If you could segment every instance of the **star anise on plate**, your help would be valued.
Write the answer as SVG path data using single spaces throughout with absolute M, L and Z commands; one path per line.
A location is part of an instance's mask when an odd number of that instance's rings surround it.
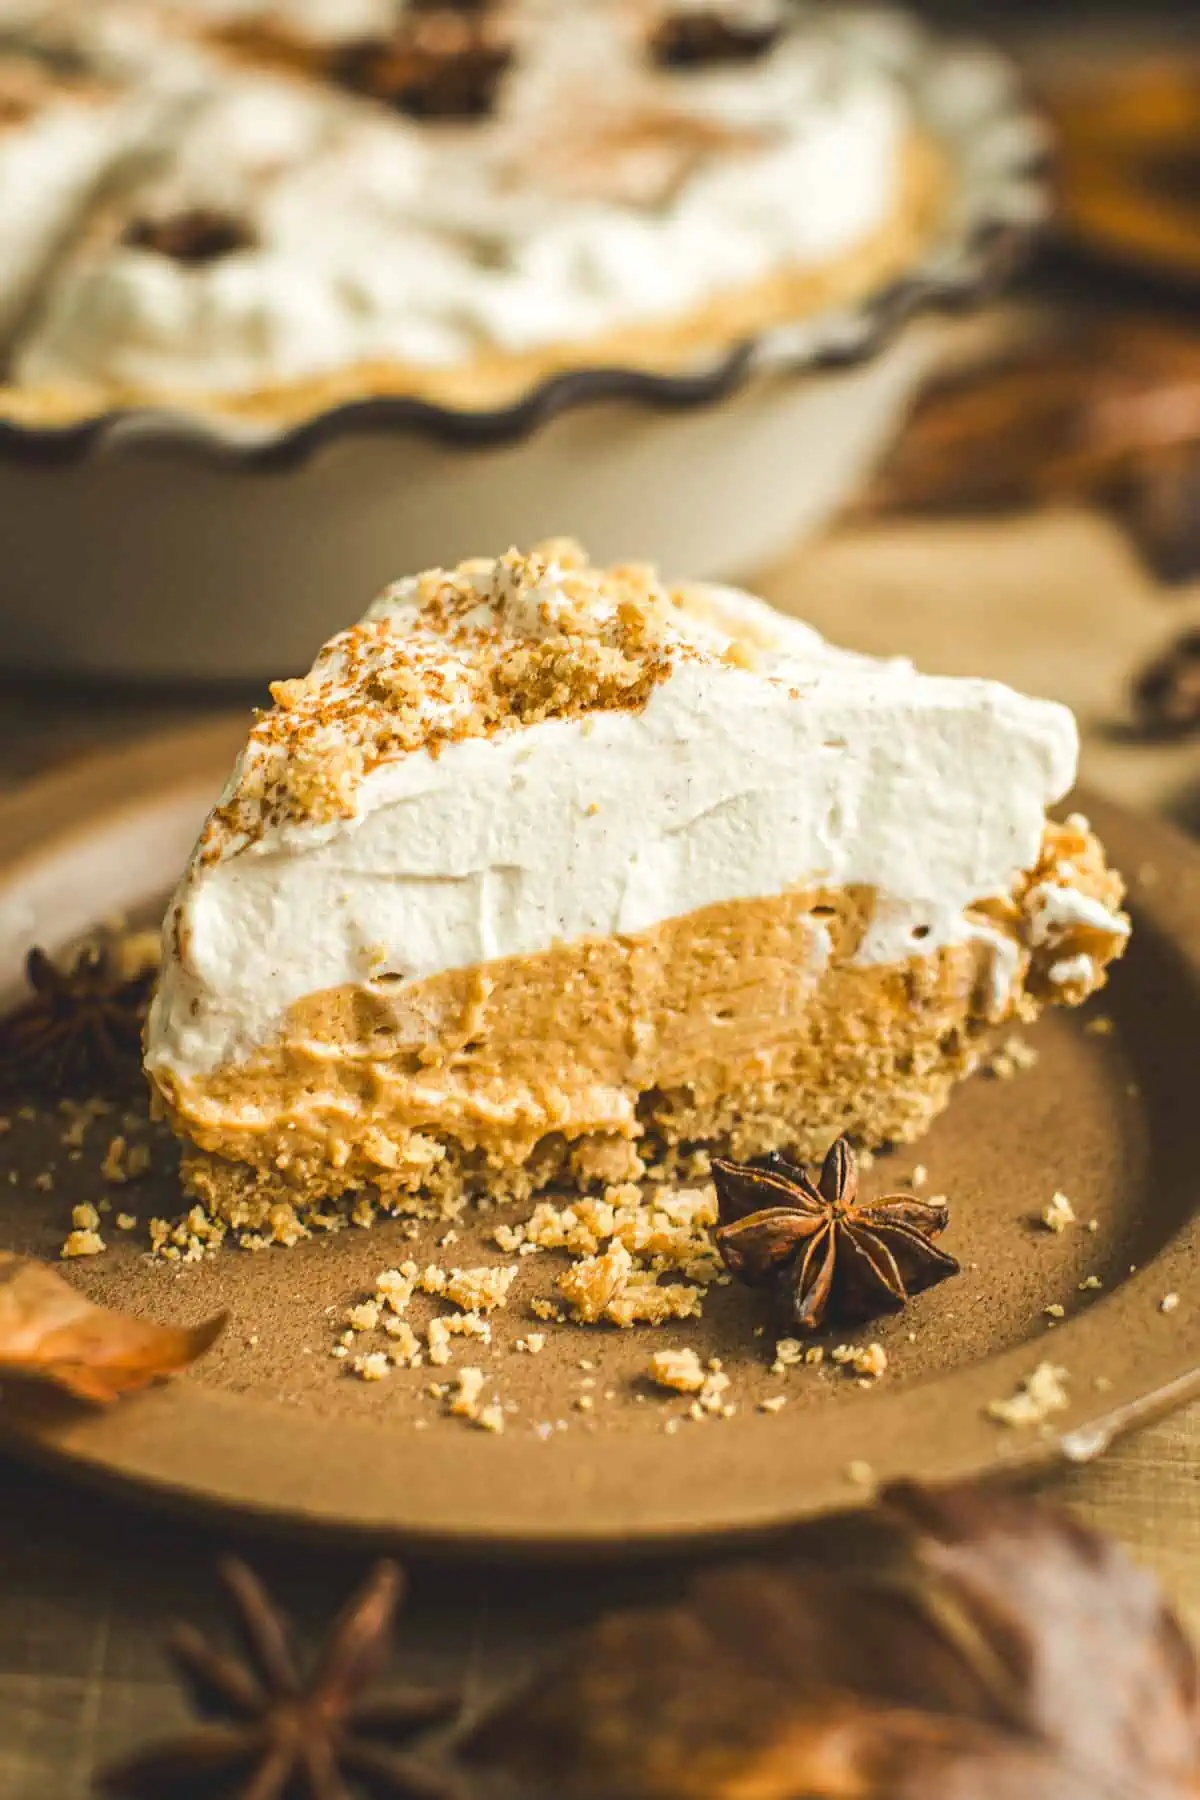
M 718 1198 L 720 1223 L 714 1239 L 729 1271 L 750 1285 L 775 1287 L 785 1292 L 797 1327 L 816 1331 L 828 1317 L 850 1323 L 900 1308 L 914 1294 L 959 1271 L 957 1260 L 932 1243 L 949 1222 L 944 1202 L 891 1193 L 869 1205 L 857 1204 L 858 1174 L 854 1151 L 843 1135 L 831 1146 L 815 1183 L 805 1171 L 776 1152 L 749 1165 L 713 1158 L 712 1172 Z
M 38 1089 L 51 1096 L 119 1090 L 139 1066 L 142 1029 L 155 975 L 152 968 L 129 974 L 112 946 L 86 946 L 72 960 L 59 964 L 37 947 L 30 951 L 25 964 L 31 995 L 0 1022 L 0 1091 Z
M 367 1694 L 389 1660 L 394 1618 L 404 1591 L 403 1572 L 392 1562 L 381 1562 L 335 1622 L 324 1650 L 307 1680 L 300 1673 L 286 1620 L 254 1573 L 241 1561 L 228 1557 L 218 1565 L 221 1578 L 234 1603 L 245 1660 L 219 1652 L 194 1628 L 177 1625 L 168 1638 L 168 1651 L 205 1722 L 191 1731 L 106 1768 L 98 1778 L 103 1791 L 132 1800 L 177 1800 L 183 1795 L 224 1800 L 346 1800 L 356 1791 L 407 1800 L 451 1800 L 462 1791 L 453 1779 L 406 1748 L 423 1733 L 454 1718 L 461 1701 L 455 1692 L 430 1688 L 400 1688 L 373 1700 Z
M 514 48 L 506 29 L 485 10 L 444 5 L 417 10 L 388 36 L 362 40 L 342 48 L 332 65 L 332 76 L 344 85 L 412 115 L 435 118 L 476 118 L 491 112 L 498 84 L 513 60 Z
M 774 10 L 745 12 L 732 5 L 716 5 L 703 9 L 690 8 L 667 14 L 655 28 L 650 41 L 652 59 L 666 68 L 687 69 L 721 63 L 753 61 L 771 49 L 783 34 L 783 14 Z
M 153 251 L 185 266 L 198 267 L 218 261 L 227 256 L 253 247 L 257 239 L 249 223 L 237 215 L 210 207 L 193 207 L 159 217 L 135 218 L 126 229 L 123 241 L 129 247 Z
M 1200 628 L 1186 630 L 1139 672 L 1134 679 L 1132 699 L 1135 725 L 1144 736 L 1159 739 L 1183 738 L 1200 730 Z

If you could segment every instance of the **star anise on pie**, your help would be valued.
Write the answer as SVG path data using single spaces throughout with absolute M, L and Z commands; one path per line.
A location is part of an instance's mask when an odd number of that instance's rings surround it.
M 433 1688 L 402 1688 L 372 1700 L 367 1694 L 390 1658 L 393 1621 L 403 1593 L 404 1577 L 396 1564 L 382 1561 L 334 1624 L 327 1645 L 307 1679 L 300 1674 L 287 1621 L 254 1573 L 243 1563 L 230 1557 L 219 1564 L 221 1578 L 234 1603 L 245 1660 L 222 1653 L 192 1627 L 176 1626 L 168 1639 L 168 1651 L 205 1722 L 191 1731 L 108 1767 L 99 1777 L 103 1791 L 132 1800 L 177 1800 L 183 1795 L 233 1800 L 347 1800 L 355 1791 L 400 1800 L 451 1800 L 462 1791 L 454 1779 L 406 1748 L 423 1733 L 452 1719 L 461 1705 L 457 1693 Z
M 366 39 L 346 46 L 335 59 L 330 72 L 344 85 L 414 116 L 470 119 L 487 114 L 493 106 L 497 86 L 513 59 L 514 49 L 508 32 L 486 9 L 445 5 L 424 7 L 408 16 L 389 36 Z
M 154 979 L 152 968 L 129 974 L 111 947 L 88 946 L 67 963 L 58 964 L 39 948 L 31 949 L 25 964 L 31 996 L 0 1021 L 0 1091 L 39 1089 L 51 1096 L 119 1090 L 139 1066 L 142 1030 Z
M 783 33 L 783 17 L 772 10 L 740 15 L 738 7 L 715 5 L 706 9 L 691 8 L 670 13 L 657 25 L 650 39 L 650 53 L 656 62 L 668 68 L 685 69 L 719 63 L 754 61 L 773 47 Z
M 932 1243 L 949 1222 L 944 1202 L 891 1193 L 869 1205 L 859 1205 L 857 1161 L 846 1137 L 839 1137 L 828 1152 L 817 1180 L 776 1152 L 749 1165 L 713 1158 L 712 1172 L 719 1203 L 718 1249 L 729 1271 L 750 1285 L 775 1287 L 786 1293 L 794 1320 L 801 1329 L 817 1330 L 827 1318 L 855 1322 L 901 1307 L 912 1295 L 959 1271 L 957 1260 Z
M 248 222 L 233 214 L 209 207 L 195 207 L 158 217 L 136 218 L 126 229 L 123 241 L 127 246 L 156 252 L 186 266 L 196 267 L 215 262 L 229 255 L 253 247 L 257 239 Z

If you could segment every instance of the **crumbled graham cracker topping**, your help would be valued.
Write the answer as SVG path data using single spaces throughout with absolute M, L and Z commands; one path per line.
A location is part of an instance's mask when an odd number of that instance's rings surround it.
M 1044 1207 L 1040 1215 L 1042 1224 L 1053 1233 L 1060 1234 L 1077 1222 L 1077 1217 L 1069 1197 L 1061 1191 L 1055 1191 L 1050 1202 Z
M 706 1372 L 697 1352 L 691 1348 L 655 1351 L 650 1358 L 649 1374 L 652 1381 L 659 1386 L 684 1393 L 698 1393 L 704 1386 Z
M 213 860 L 282 824 L 319 824 L 354 815 L 358 787 L 369 771 L 386 761 L 422 748 L 435 755 L 449 742 L 491 735 L 506 728 L 602 711 L 639 709 L 679 659 L 707 656 L 672 619 L 692 608 L 688 589 L 667 589 L 648 566 L 632 565 L 600 570 L 569 540 L 552 540 L 525 554 L 467 561 L 452 571 L 432 570 L 392 587 L 359 624 L 330 640 L 307 677 L 273 684 L 275 707 L 258 715 L 234 789 L 209 822 L 201 847 L 202 860 Z
M 1043 1425 L 1054 1414 L 1067 1408 L 1071 1402 L 1067 1386 L 1070 1371 L 1047 1362 L 1042 1362 L 1023 1380 L 1015 1396 L 992 1400 L 985 1409 L 987 1417 L 1009 1428 Z

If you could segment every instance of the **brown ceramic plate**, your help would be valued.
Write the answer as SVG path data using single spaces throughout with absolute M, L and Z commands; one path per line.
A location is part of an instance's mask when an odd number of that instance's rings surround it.
M 865 1180 L 869 1194 L 904 1184 L 917 1161 L 952 1202 L 951 1244 L 964 1273 L 854 1340 L 879 1339 L 890 1361 L 882 1381 L 865 1388 L 832 1363 L 770 1375 L 772 1337 L 760 1299 L 740 1288 L 713 1289 L 702 1324 L 629 1332 L 551 1326 L 541 1355 L 518 1353 L 514 1339 L 536 1328 L 527 1301 L 551 1290 L 557 1258 L 528 1257 L 489 1352 L 457 1348 L 454 1364 L 480 1363 L 494 1393 L 513 1408 L 498 1438 L 449 1417 L 427 1387 L 443 1370 L 398 1371 L 378 1384 L 354 1380 L 331 1354 L 341 1313 L 371 1287 L 376 1272 L 413 1254 L 462 1263 L 502 1259 L 478 1222 L 461 1224 L 455 1248 L 438 1252 L 434 1229 L 413 1245 L 395 1221 L 257 1255 L 231 1249 L 181 1268 L 150 1262 L 144 1252 L 148 1217 L 180 1210 L 170 1166 L 108 1195 L 140 1225 L 122 1233 L 107 1219 L 108 1254 L 63 1266 L 93 1296 L 183 1321 L 229 1306 L 234 1322 L 217 1349 L 190 1375 L 102 1414 L 8 1384 L 0 1408 L 11 1444 L 64 1470 L 163 1501 L 227 1509 L 293 1527 L 367 1534 L 453 1549 L 632 1552 L 769 1530 L 852 1496 L 851 1465 L 868 1464 L 878 1478 L 964 1476 L 1097 1455 L 1116 1433 L 1200 1391 L 1197 1045 L 1200 1040 L 1200 850 L 1160 826 L 1099 803 L 1088 810 L 1130 882 L 1135 944 L 1091 1017 L 1053 1017 L 1030 1034 L 1037 1065 L 1007 1080 L 976 1076 L 920 1146 L 879 1158 Z M 29 941 L 60 945 L 113 910 L 149 913 L 161 903 L 241 735 L 224 725 L 128 751 L 54 776 L 0 806 L 0 991 L 12 991 Z M 76 1204 L 106 1191 L 99 1164 L 118 1119 L 99 1120 L 73 1161 L 57 1120 L 17 1116 L 0 1143 L 0 1247 L 55 1256 Z M 651 1350 L 690 1341 L 725 1363 L 737 1415 L 693 1423 L 683 1398 L 650 1390 L 642 1379 Z M 1005 1429 L 984 1412 L 1046 1359 L 1065 1370 L 1070 1406 L 1041 1429 Z M 1038 1222 L 1056 1188 L 1070 1196 L 1081 1224 L 1056 1236 Z M 758 1401 L 782 1393 L 784 1409 L 763 1414 Z

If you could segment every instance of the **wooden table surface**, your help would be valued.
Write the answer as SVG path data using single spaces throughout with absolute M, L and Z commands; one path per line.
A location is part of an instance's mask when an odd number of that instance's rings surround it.
M 1120 733 L 1129 668 L 1187 620 L 1200 621 L 1200 591 L 1164 593 L 1147 576 L 1117 529 L 1097 514 L 1060 511 L 1022 519 L 846 529 L 767 574 L 760 584 L 769 597 L 847 643 L 876 651 L 901 649 L 931 669 L 994 674 L 1070 702 L 1082 722 L 1084 779 L 1131 804 L 1155 808 L 1200 831 L 1200 748 L 1136 746 Z M 216 1621 L 210 1558 L 231 1534 L 178 1519 L 153 1515 L 0 1460 L 0 1800 L 84 1800 L 96 1762 L 183 1720 L 182 1706 L 159 1658 L 157 1643 L 164 1614 Z M 473 1701 L 508 1679 L 557 1633 L 625 1595 L 644 1599 L 675 1584 L 679 1571 L 430 1567 L 417 1568 L 405 1652 L 414 1670 L 462 1679 Z M 1101 1461 L 1053 1479 L 1050 1491 L 1082 1517 L 1110 1531 L 1158 1574 L 1200 1634 L 1200 1406 L 1115 1445 Z M 195 718 L 212 702 L 0 684 L 0 788 L 101 744 Z M 303 1627 L 313 1634 L 365 1567 L 353 1550 L 240 1540 L 292 1604 Z

